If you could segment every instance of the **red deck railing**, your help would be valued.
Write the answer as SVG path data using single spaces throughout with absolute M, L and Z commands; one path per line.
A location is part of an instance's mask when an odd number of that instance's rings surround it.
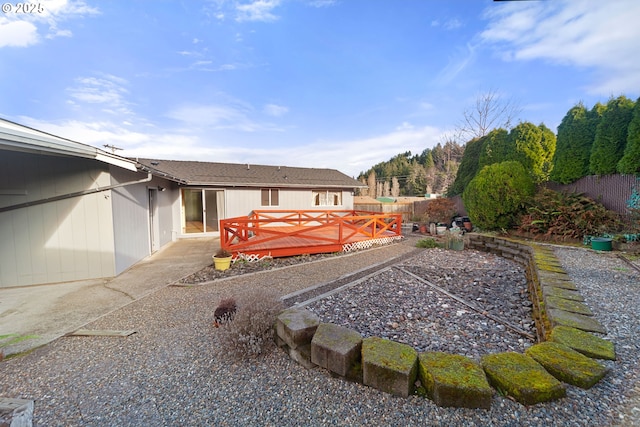
M 220 220 L 221 240 L 221 248 L 231 252 L 236 258 L 239 254 L 252 255 L 259 258 L 265 256 L 280 257 L 304 254 L 334 252 L 342 251 L 350 245 L 366 245 L 365 241 L 377 241 L 382 239 L 397 238 L 401 236 L 402 214 L 384 214 L 373 212 L 349 210 L 255 210 L 248 216 L 224 219 Z

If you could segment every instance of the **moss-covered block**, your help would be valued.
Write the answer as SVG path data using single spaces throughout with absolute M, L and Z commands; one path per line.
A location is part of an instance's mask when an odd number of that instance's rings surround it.
M 291 349 L 296 349 L 301 346 L 310 345 L 311 341 L 320 321 L 317 315 L 303 308 L 292 308 L 284 311 L 279 314 L 276 321 L 276 332 L 279 338 L 283 340 Z
M 376 337 L 372 337 L 363 339 L 362 350 L 363 384 L 367 385 L 388 393 L 404 397 L 408 397 L 413 392 L 414 384 L 417 378 L 417 351 L 410 346 L 382 338 Z
M 512 352 L 499 353 L 482 356 L 482 365 L 489 381 L 494 387 L 512 397 L 524 405 L 531 405 L 564 397 L 566 392 L 565 386 L 548 372 L 532 358 L 523 354 Z
M 556 326 L 550 333 L 549 338 L 551 341 L 563 344 L 588 357 L 596 359 L 616 360 L 615 347 L 613 343 L 590 333 L 575 328 L 563 326 Z
M 457 407 L 490 409 L 493 391 L 489 384 L 482 368 L 479 364 L 465 356 L 455 355 L 439 352 L 429 352 L 418 355 L 419 376 L 428 396 L 437 405 L 443 407 Z
M 546 296 L 552 296 L 565 299 L 569 299 L 575 301 L 583 302 L 585 300 L 579 291 L 567 289 L 551 286 L 543 286 L 543 294 Z
M 342 326 L 329 323 L 321 323 L 318 327 L 311 342 L 311 361 L 315 364 L 339 375 L 346 376 L 350 369 L 361 357 L 362 337 L 358 332 Z
M 585 315 L 590 316 L 594 315 L 590 308 L 581 302 L 569 299 L 560 298 L 556 296 L 546 295 L 544 297 L 548 307 Z
M 590 358 L 562 344 L 554 342 L 544 342 L 535 345 L 525 350 L 525 354 L 531 357 L 544 367 L 546 370 L 556 378 L 566 383 L 585 389 L 589 389 L 603 378 L 609 370 Z
M 602 325 L 595 319 L 593 317 L 557 309 L 551 308 L 547 310 L 547 315 L 553 327 L 562 326 L 566 326 L 576 328 L 585 331 L 605 334 L 607 332 Z

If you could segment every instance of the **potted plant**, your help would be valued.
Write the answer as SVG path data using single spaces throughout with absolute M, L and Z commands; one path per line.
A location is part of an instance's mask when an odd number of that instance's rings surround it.
M 445 235 L 445 248 L 453 250 L 460 251 L 464 249 L 464 241 L 462 233 L 460 229 L 456 228 L 457 231 L 447 231 Z
M 222 271 L 229 269 L 231 264 L 232 258 L 232 254 L 224 249 L 221 249 L 212 256 L 213 260 L 215 269 Z

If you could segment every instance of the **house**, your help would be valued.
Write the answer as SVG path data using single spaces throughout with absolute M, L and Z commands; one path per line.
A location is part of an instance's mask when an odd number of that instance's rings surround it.
M 218 236 L 218 219 L 248 214 L 255 209 L 353 209 L 353 192 L 363 184 L 335 170 L 291 167 L 125 158 L 103 150 L 0 119 L 0 288 L 113 277 L 178 238 Z
M 355 190 L 363 184 L 336 170 L 294 167 L 165 160 L 137 159 L 139 164 L 157 176 L 164 176 L 174 181 L 173 190 L 179 193 L 179 203 L 174 211 L 174 215 L 180 222 L 175 226 L 179 237 L 210 235 L 218 232 L 218 219 L 248 215 L 251 211 L 259 209 L 299 210 L 320 209 L 353 210 Z

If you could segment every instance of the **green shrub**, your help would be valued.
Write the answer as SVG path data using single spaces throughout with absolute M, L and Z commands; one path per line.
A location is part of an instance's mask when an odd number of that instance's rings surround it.
M 278 294 L 273 290 L 257 287 L 237 297 L 237 310 L 232 321 L 220 326 L 218 336 L 220 343 L 219 350 L 221 355 L 244 359 L 249 359 L 257 357 L 265 353 L 274 346 L 273 327 L 277 316 L 284 308 Z
M 440 245 L 432 238 L 425 238 L 420 240 L 416 243 L 416 247 L 421 248 L 425 248 L 427 249 L 440 247 Z
M 527 203 L 535 192 L 535 186 L 531 177 L 522 164 L 516 161 L 507 161 L 486 166 L 473 178 L 463 193 L 462 198 L 469 216 L 474 224 L 483 229 L 490 230 L 511 228 L 519 222 L 519 217 L 523 213 Z

